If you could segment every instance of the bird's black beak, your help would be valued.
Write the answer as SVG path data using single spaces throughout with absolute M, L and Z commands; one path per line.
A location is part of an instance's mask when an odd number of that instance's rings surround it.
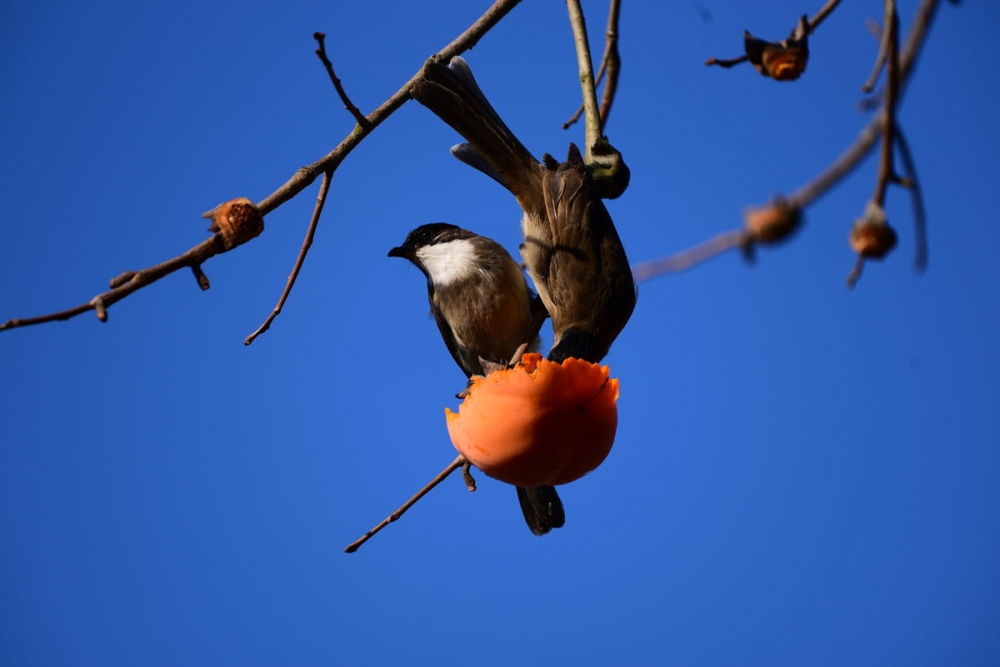
M 390 257 L 395 257 L 408 258 L 410 254 L 409 250 L 404 246 L 398 246 L 400 247 L 395 247 L 389 250 L 387 256 Z

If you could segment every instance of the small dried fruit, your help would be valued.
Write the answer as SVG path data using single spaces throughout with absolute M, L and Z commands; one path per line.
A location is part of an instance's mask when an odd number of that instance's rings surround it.
M 264 228 L 264 220 L 259 210 L 253 202 L 245 197 L 241 197 L 222 203 L 213 210 L 203 214 L 202 218 L 209 218 L 213 221 L 207 231 L 222 233 L 225 248 L 229 250 L 249 241 L 260 234 Z
M 859 255 L 867 259 L 882 259 L 896 246 L 898 238 L 896 231 L 888 224 L 886 215 L 883 208 L 874 201 L 870 201 L 862 217 L 857 219 L 851 229 L 849 240 L 851 248 Z
M 768 244 L 773 244 L 789 238 L 798 228 L 802 218 L 800 208 L 791 205 L 781 198 L 777 198 L 766 206 L 754 209 L 748 209 L 744 215 L 744 227 L 751 240 L 757 243 Z
M 781 81 L 797 80 L 805 70 L 809 58 L 808 39 L 810 28 L 807 16 L 802 16 L 789 37 L 781 42 L 771 42 L 754 37 L 748 31 L 744 31 L 744 44 L 745 52 L 750 62 L 762 75 Z

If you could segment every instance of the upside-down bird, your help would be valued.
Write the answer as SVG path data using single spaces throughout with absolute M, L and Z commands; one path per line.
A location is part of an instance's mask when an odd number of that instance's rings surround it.
M 566 161 L 560 163 L 547 154 L 540 164 L 503 122 L 479 88 L 466 61 L 456 56 L 447 66 L 435 57 L 427 62 L 410 91 L 412 96 L 470 142 L 452 149 L 457 157 L 490 175 L 513 193 L 523 211 L 521 256 L 552 322 L 554 341 L 547 358 L 559 362 L 571 356 L 595 363 L 601 361 L 631 316 L 636 302 L 636 289 L 625 251 L 602 198 L 618 196 L 624 185 L 609 194 L 607 181 L 594 178 L 594 167 L 586 165 L 576 145 L 570 144 Z

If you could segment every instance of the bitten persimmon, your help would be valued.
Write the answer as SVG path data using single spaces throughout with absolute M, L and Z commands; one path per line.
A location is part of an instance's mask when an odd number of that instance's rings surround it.
M 538 353 L 529 353 L 512 369 L 496 371 L 483 378 L 476 378 L 458 412 L 445 411 L 449 434 L 456 449 L 485 474 L 508 483 L 524 487 L 564 484 L 576 480 L 598 467 L 612 449 L 617 425 L 618 380 L 609 377 L 609 368 L 573 358 L 558 363 L 546 360 Z

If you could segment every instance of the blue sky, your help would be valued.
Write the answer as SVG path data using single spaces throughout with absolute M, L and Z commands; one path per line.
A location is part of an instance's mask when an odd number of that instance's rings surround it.
M 316 187 L 269 215 L 261 238 L 204 266 L 213 288 L 203 293 L 181 272 L 113 306 L 107 325 L 91 317 L 0 333 L 0 664 L 24 666 L 383 664 L 994 665 L 1000 657 L 1000 380 L 1000 236 L 995 203 L 1000 8 L 987 2 L 942 7 L 900 116 L 916 156 L 930 216 L 931 263 L 925 276 L 913 272 L 912 214 L 905 191 L 890 190 L 887 214 L 901 236 L 897 252 L 869 268 L 853 293 L 843 286 L 853 259 L 845 238 L 875 186 L 874 159 L 809 210 L 802 233 L 749 268 L 734 254 L 642 285 L 636 313 L 606 360 L 622 383 L 617 445 L 601 469 L 563 489 L 567 527 L 538 539 L 523 526 L 513 491 L 481 475 L 477 494 L 451 479 L 353 556 L 341 551 L 454 458 L 442 416 L 463 382 L 428 316 L 422 275 L 385 253 L 418 224 L 446 220 L 517 247 L 519 210 L 508 193 L 447 155 L 457 136 L 418 104 L 406 104 L 337 171 L 324 218 L 298 286 L 273 328 L 249 348 L 241 343 L 274 306 L 305 230 Z M 328 152 L 352 127 L 313 52 L 312 32 L 325 30 L 331 58 L 355 102 L 369 112 L 482 12 L 489 3 L 193 3 L 25 3 L 0 7 L 0 187 L 5 205 L 0 231 L 0 320 L 41 314 L 86 301 L 121 271 L 153 265 L 205 239 L 203 211 L 235 196 L 263 199 L 301 167 Z M 794 85 L 765 80 L 746 66 L 728 71 L 703 67 L 705 57 L 738 55 L 744 27 L 763 37 L 784 38 L 799 14 L 819 8 L 774 2 L 626 3 L 622 18 L 623 77 L 607 132 L 633 168 L 632 187 L 609 207 L 634 262 L 671 254 L 740 224 L 742 210 L 806 183 L 846 147 L 866 120 L 855 105 L 877 49 L 863 22 L 881 15 L 880 2 L 844 3 L 814 36 L 808 73 Z M 466 56 L 494 104 L 529 148 L 560 156 L 583 132 L 558 127 L 580 100 L 563 3 L 525 2 Z M 605 3 L 586 2 L 598 53 Z M 904 30 L 917 3 L 900 2 Z

